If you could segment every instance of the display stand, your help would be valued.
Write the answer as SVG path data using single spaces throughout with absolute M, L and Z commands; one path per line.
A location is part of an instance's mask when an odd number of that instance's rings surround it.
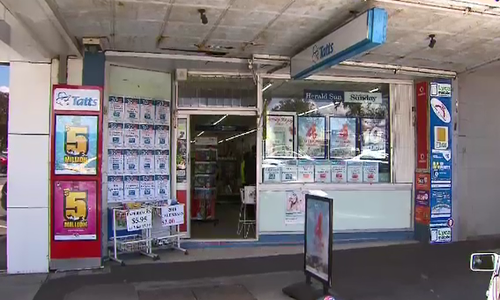
M 153 225 L 152 229 L 153 247 L 160 249 L 169 249 L 181 251 L 186 255 L 189 254 L 187 250 L 181 247 L 181 238 L 186 235 L 180 231 L 180 225 L 184 224 L 184 204 L 170 205 L 158 204 L 153 206 Z

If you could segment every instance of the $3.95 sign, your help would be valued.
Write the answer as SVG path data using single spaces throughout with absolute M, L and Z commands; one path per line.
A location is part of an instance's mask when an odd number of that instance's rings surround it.
M 174 205 L 162 207 L 161 210 L 161 214 L 162 226 L 166 227 L 167 226 L 172 226 L 184 224 L 184 204 L 177 204 L 179 205 Z
M 133 209 L 128 211 L 126 215 L 127 227 L 127 231 L 134 231 L 139 230 L 148 229 L 152 228 L 152 210 L 149 208 L 143 208 L 139 209 Z
M 431 229 L 431 242 L 436 243 L 451 242 L 452 237 L 451 236 L 451 228 L 447 228 L 437 228 Z

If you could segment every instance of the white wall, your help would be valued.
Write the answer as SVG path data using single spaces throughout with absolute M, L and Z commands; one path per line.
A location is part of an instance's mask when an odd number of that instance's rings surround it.
M 454 210 L 460 213 L 456 219 L 456 229 L 460 240 L 479 236 L 500 234 L 500 219 L 498 215 L 500 208 L 500 182 L 499 178 L 500 168 L 500 135 L 499 131 L 500 125 L 500 64 L 495 64 L 468 74 L 459 74 L 458 79 L 458 132 L 455 170 L 454 175 L 455 190 L 454 199 Z
M 7 267 L 9 273 L 33 273 L 48 272 L 49 252 L 49 201 L 50 163 L 49 159 L 50 147 L 49 129 L 50 121 L 51 63 L 11 62 L 10 67 L 10 94 L 8 139 L 9 149 L 8 175 L 7 234 Z

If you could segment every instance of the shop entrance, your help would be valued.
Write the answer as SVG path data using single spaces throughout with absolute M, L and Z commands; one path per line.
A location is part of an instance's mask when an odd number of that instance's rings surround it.
M 211 115 L 193 115 L 187 116 L 187 141 L 186 150 L 187 155 L 186 164 L 186 183 L 189 223 L 188 229 L 191 239 L 200 240 L 252 239 L 256 237 L 256 223 L 249 230 L 241 231 L 241 225 L 244 208 L 246 208 L 246 221 L 256 219 L 256 205 L 242 205 L 240 189 L 247 185 L 255 185 L 257 165 L 256 152 L 256 116 L 248 116 L 224 114 L 215 114 Z

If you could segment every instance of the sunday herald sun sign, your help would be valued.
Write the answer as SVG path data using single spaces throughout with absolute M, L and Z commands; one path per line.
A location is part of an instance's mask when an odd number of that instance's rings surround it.
M 388 14 L 384 8 L 372 8 L 328 35 L 291 58 L 290 69 L 292 79 L 303 79 L 348 59 L 368 51 L 385 43 L 386 38 Z

